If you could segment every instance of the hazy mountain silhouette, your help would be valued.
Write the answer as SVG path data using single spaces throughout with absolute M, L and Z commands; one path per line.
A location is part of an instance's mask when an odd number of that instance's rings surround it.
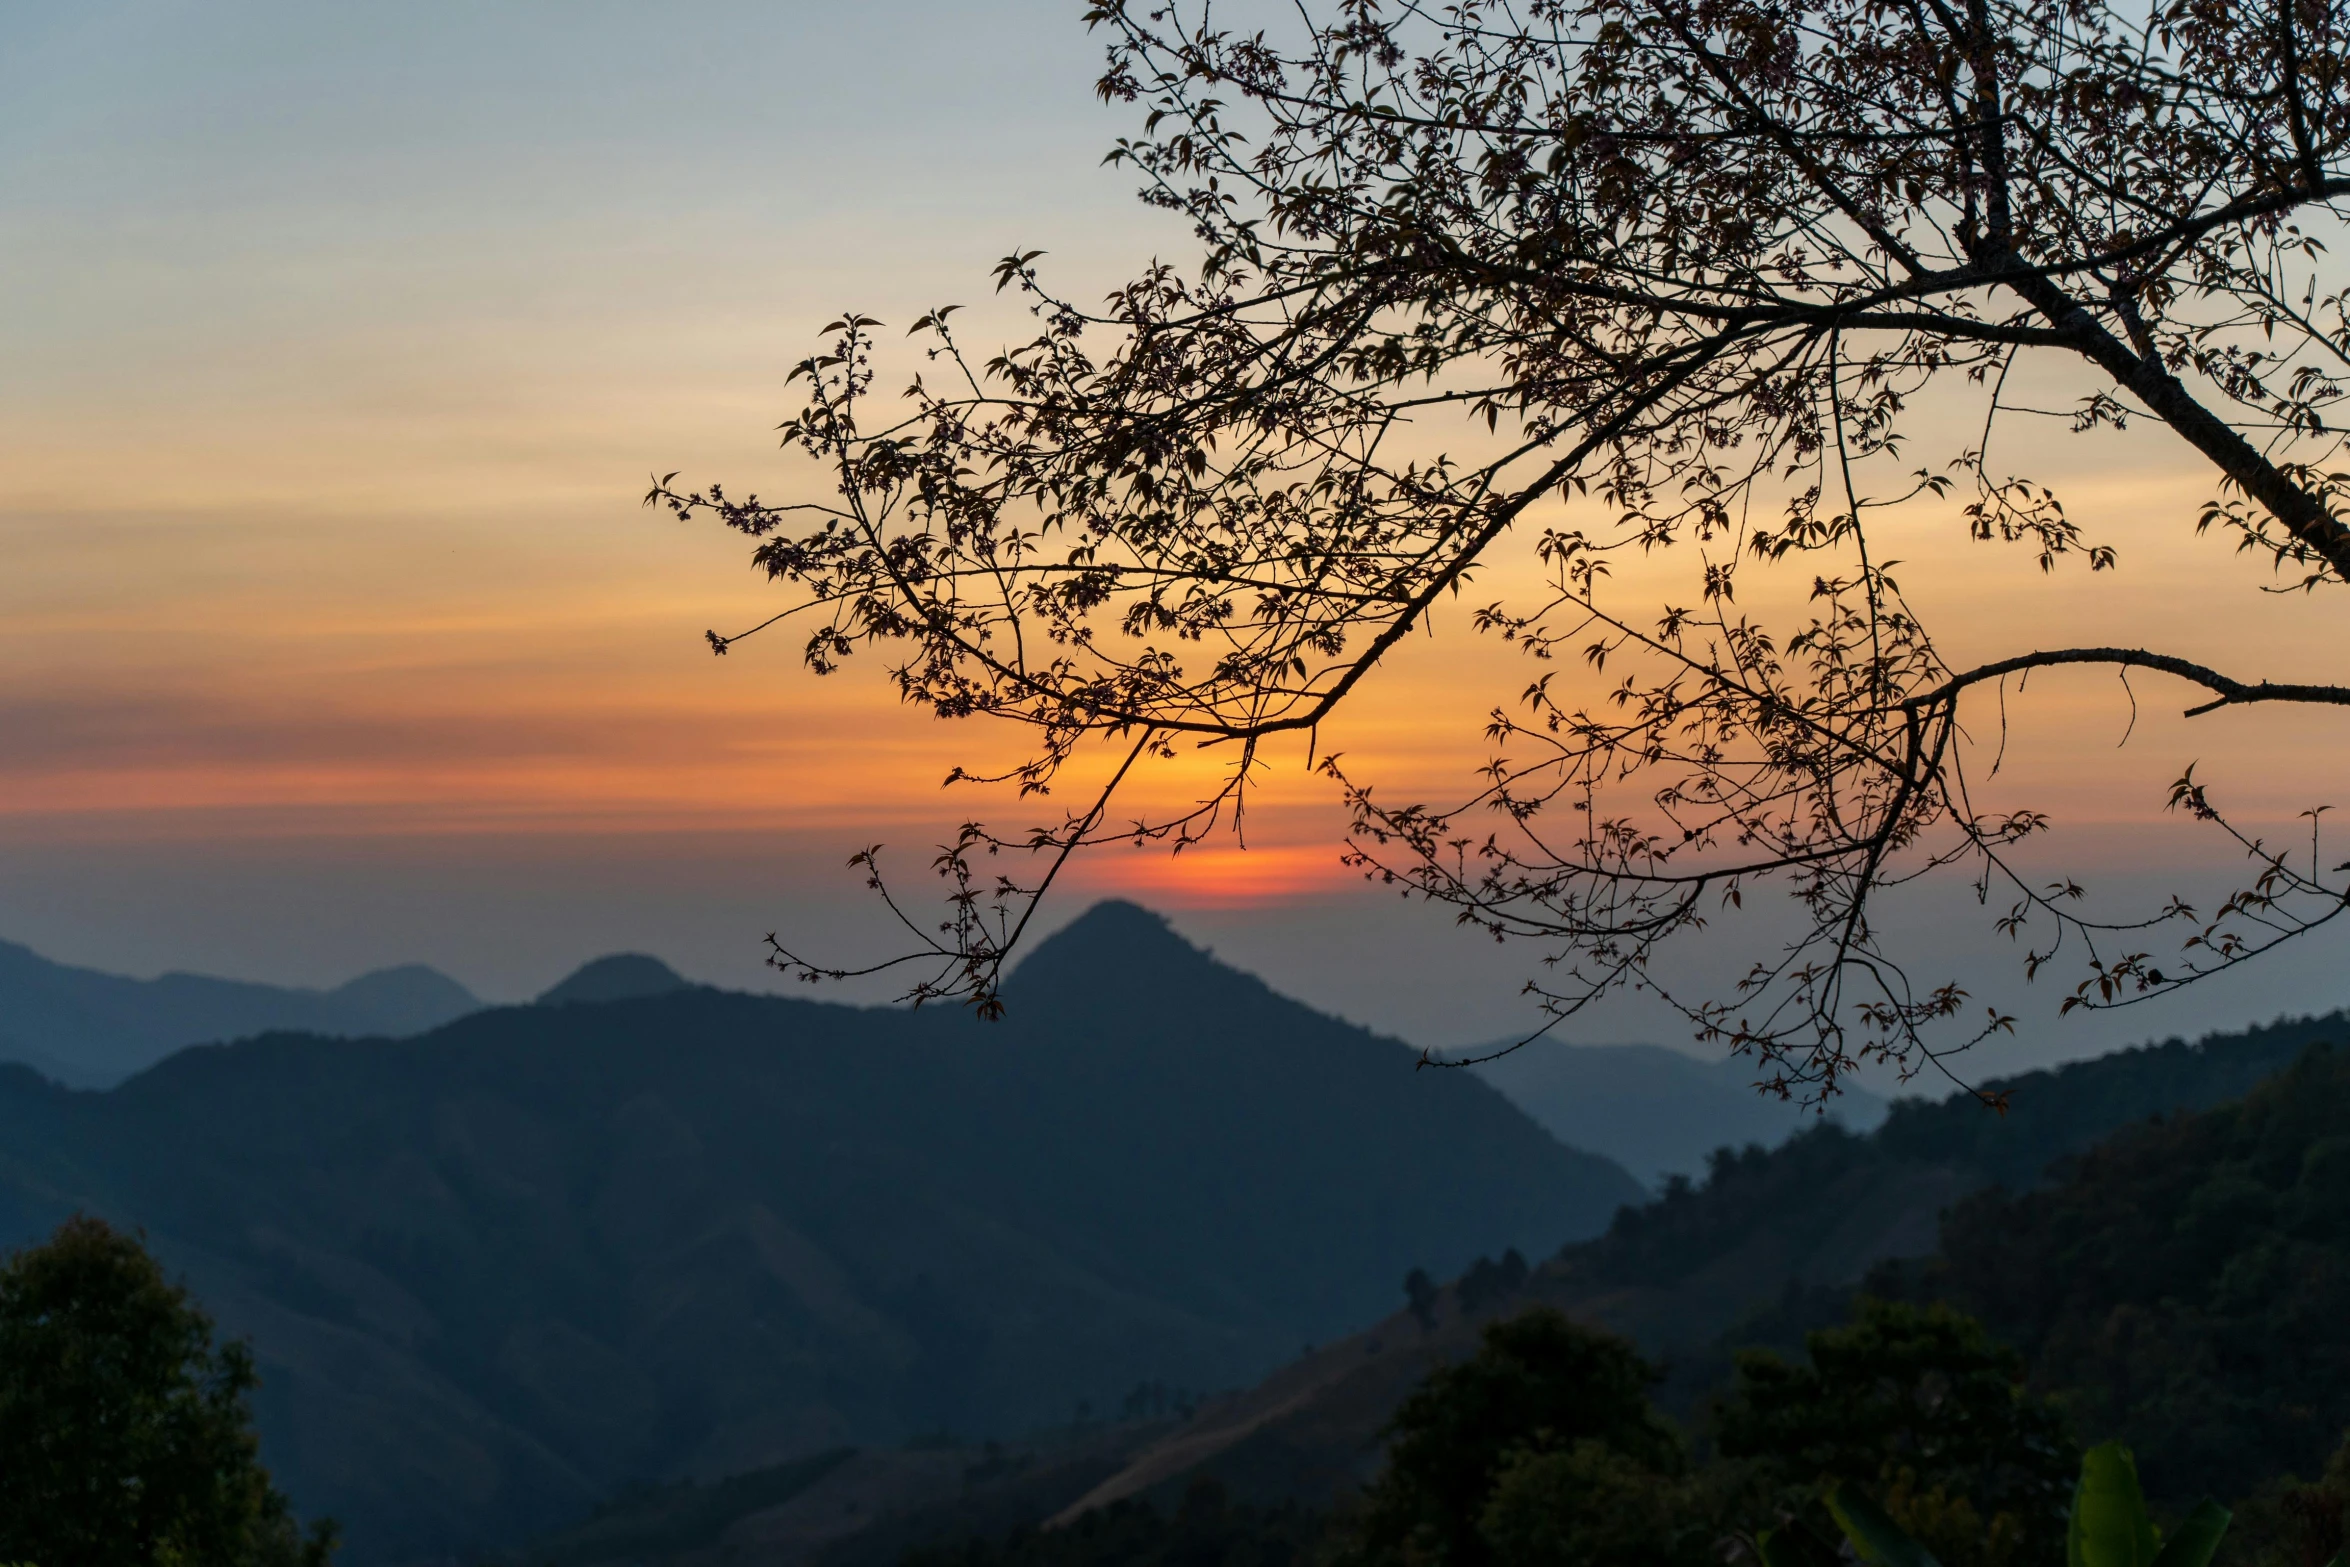
M 598 1003 L 651 996 L 691 988 L 691 984 L 658 958 L 640 954 L 615 954 L 591 961 L 537 997 L 537 1005 L 558 1005 L 572 1003 Z
M 188 1045 L 286 1028 L 343 1037 L 416 1034 L 479 1008 L 480 1002 L 460 984 L 428 966 L 410 965 L 371 972 L 329 991 L 283 987 L 174 972 L 146 981 L 53 962 L 20 945 L 0 941 L 0 1061 L 21 1061 L 71 1087 L 106 1087 Z
M 1774 1147 L 1825 1118 L 1861 1134 L 1875 1129 L 1888 1113 L 1882 1098 L 1850 1087 L 1821 1114 L 1756 1092 L 1754 1063 L 1737 1057 L 1709 1064 L 1680 1051 L 1649 1045 L 1578 1045 L 1544 1040 L 1471 1068 L 1562 1141 L 1613 1158 L 1655 1189 L 1671 1174 L 1699 1176 L 1716 1148 Z
M 1104 1410 L 1145 1379 L 1195 1388 L 1235 1385 L 1383 1311 L 1415 1264 L 1447 1273 L 1504 1246 L 1542 1253 L 1599 1230 L 1639 1188 L 1616 1164 L 1562 1146 L 1486 1085 L 1462 1074 L 1418 1072 L 1404 1047 L 1311 1011 L 1190 947 L 1144 910 L 1110 903 L 1041 945 L 1008 986 L 1009 1018 L 988 1026 L 957 1010 L 863 1009 L 702 989 L 477 1012 L 415 1039 L 347 1042 L 287 1033 L 184 1051 L 106 1094 L 67 1093 L 20 1069 L 0 1069 L 0 1241 L 30 1240 L 77 1206 L 135 1225 L 260 1357 L 265 1458 L 304 1510 L 345 1520 L 351 1566 L 484 1548 L 572 1518 L 623 1479 L 726 1472 L 943 1427 L 983 1436 L 1066 1421 L 1080 1400 Z

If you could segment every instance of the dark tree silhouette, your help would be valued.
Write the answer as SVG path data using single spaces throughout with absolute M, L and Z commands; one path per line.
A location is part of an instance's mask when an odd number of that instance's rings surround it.
M 0 1265 L 0 1560 L 119 1567 L 204 1563 L 230 1567 L 324 1567 L 334 1553 L 334 1529 L 322 1524 L 305 1539 L 259 1461 L 247 1398 L 258 1382 L 249 1352 L 240 1342 L 214 1346 L 210 1321 L 135 1239 L 91 1217 L 76 1216 L 42 1245 L 21 1251 Z
M 1647 1392 L 1657 1373 L 1623 1340 L 1577 1324 L 1553 1309 L 1537 1308 L 1485 1326 L 1475 1356 L 1432 1372 L 1388 1422 L 1386 1463 L 1365 1493 L 1335 1560 L 1347 1567 L 1390 1567 L 1406 1563 L 1485 1567 L 1497 1560 L 1493 1542 L 1481 1527 L 1494 1491 L 1514 1462 L 1586 1447 L 1632 1471 L 1650 1485 L 1683 1472 L 1687 1459 L 1680 1437 L 1650 1406 Z
M 1432 1331 L 1435 1324 L 1435 1311 L 1442 1292 L 1424 1268 L 1415 1267 L 1406 1276 L 1403 1286 L 1409 1310 L 1424 1331 Z
M 1939 1561 L 2044 1561 L 2061 1552 L 2080 1453 L 2054 1404 L 2026 1393 L 2024 1357 L 1991 1339 L 1980 1323 L 1942 1304 L 1920 1306 L 1863 1297 L 1855 1302 L 1850 1323 L 1806 1335 L 1806 1363 L 1790 1363 L 1764 1350 L 1740 1353 L 1736 1381 L 1715 1412 L 1715 1444 L 1722 1457 L 1747 1461 L 1780 1487 L 1785 1501 L 1799 1507 L 1820 1495 L 1823 1481 L 1847 1480 L 1894 1504 L 1911 1528 L 1940 1523 L 1944 1532 L 1933 1542 Z
M 2350 329 L 2326 240 L 2350 195 L 2350 14 L 2335 0 L 1456 0 L 1211 9 L 1205 0 L 1100 0 L 1087 19 L 1108 41 L 1100 94 L 1143 115 L 1111 155 L 1198 235 L 1197 266 L 1154 265 L 1094 309 L 1052 294 L 1026 250 L 995 273 L 1035 307 L 1037 334 L 992 356 L 968 351 L 941 308 L 914 322 L 930 360 L 904 400 L 876 386 L 879 322 L 852 314 L 796 373 L 809 390 L 786 441 L 830 472 L 825 498 L 782 505 L 659 481 L 647 500 L 740 529 L 809 623 L 804 656 L 820 672 L 873 650 L 910 704 L 1027 726 L 1034 747 L 1004 781 L 1041 796 L 1102 747 L 1079 804 L 1027 833 L 969 824 L 937 860 L 953 906 L 936 931 L 914 918 L 915 999 L 958 995 L 994 1010 L 1002 965 L 1068 856 L 1103 840 L 1187 842 L 1238 818 L 1261 748 L 1281 735 L 1317 750 L 1320 728 L 1442 600 L 1536 661 L 1521 703 L 1487 720 L 1494 756 L 1465 801 L 1397 802 L 1333 754 L 1318 758 L 1352 806 L 1351 863 L 1494 934 L 1542 944 L 1541 1002 L 1554 1022 L 1625 986 L 1655 991 L 1706 1036 L 1762 1057 L 1782 1092 L 1825 1093 L 1858 1060 L 1920 1065 L 2008 1024 L 1945 974 L 1912 973 L 1871 914 L 1882 889 L 1933 872 L 1968 877 L 2031 971 L 2066 962 L 2070 1005 L 2121 1006 L 2243 962 L 2340 915 L 2347 888 L 2312 843 L 2280 848 L 2230 824 L 2188 767 L 2170 803 L 2241 841 L 2247 884 L 2213 909 L 2173 902 L 2117 922 L 2016 861 L 2046 816 L 1977 806 L 1963 717 L 2003 734 L 2007 691 L 2033 669 L 2084 664 L 2185 682 L 2199 713 L 2243 704 L 2350 703 L 2322 653 L 2276 682 L 2144 646 L 2034 645 L 1968 668 L 1944 660 L 1869 531 L 1891 506 L 1926 507 L 2055 571 L 2112 566 L 2047 487 L 2000 465 L 1993 437 L 2033 410 L 2008 391 L 2020 368 L 2077 390 L 2058 427 L 2153 425 L 2209 464 L 2209 498 L 2179 518 L 2273 564 L 2275 588 L 2338 589 L 2350 572 L 2340 428 Z M 1661 949 L 1768 887 L 1793 896 L 1742 979 L 1687 995 L 1654 961 Z M 1113 812 L 1135 770 L 1202 744 L 1230 759 L 1223 787 L 1197 808 L 1130 821 Z M 1611 589 L 1610 562 L 1670 546 L 1688 566 L 1686 596 L 1643 600 Z M 1482 597 L 1477 573 L 1516 552 L 1547 584 L 1526 598 Z M 1810 588 L 1804 608 L 1765 613 L 1756 573 Z M 1034 875 L 990 873 L 986 855 L 1032 851 Z M 843 972 L 777 948 L 778 965 L 808 977 Z

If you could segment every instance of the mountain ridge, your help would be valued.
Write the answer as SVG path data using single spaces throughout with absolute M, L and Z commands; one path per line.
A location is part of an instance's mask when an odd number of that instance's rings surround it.
M 173 971 L 145 980 L 57 962 L 17 943 L 0 940 L 0 1059 L 18 1060 L 71 1087 L 108 1088 L 186 1046 L 280 1029 L 298 1029 L 343 1038 L 418 1033 L 479 1008 L 482 1003 L 458 982 L 421 963 L 376 969 L 328 990 L 290 987 Z
M 867 1009 L 697 987 L 597 1002 L 483 1009 L 414 1038 L 343 1041 L 284 1032 L 183 1050 L 106 1092 L 68 1092 L 26 1071 L 0 1072 L 0 1242 L 31 1240 L 77 1206 L 135 1226 L 261 1360 L 264 1456 L 302 1508 L 345 1520 L 352 1567 L 486 1548 L 571 1518 L 624 1479 L 724 1473 L 941 1427 L 991 1434 L 1064 1421 L 1079 1401 L 1112 1401 L 1138 1383 L 1233 1386 L 1375 1313 L 1411 1266 L 1457 1269 L 1476 1252 L 1596 1233 L 1640 1188 L 1610 1162 L 1563 1147 L 1483 1083 L 1414 1071 L 1408 1050 L 1313 1011 L 1117 910 L 1039 945 L 1000 1024 L 945 1009 Z
M 1824 1119 L 1865 1135 L 1882 1123 L 1889 1111 L 1885 1100 L 1860 1088 L 1847 1086 L 1833 1102 L 1817 1110 L 1760 1094 L 1753 1063 L 1735 1056 L 1709 1062 L 1684 1052 L 1650 1044 L 1586 1044 L 1539 1040 L 1469 1067 L 1563 1142 L 1613 1157 L 1656 1192 L 1673 1175 L 1697 1177 L 1716 1148 L 1775 1147 Z

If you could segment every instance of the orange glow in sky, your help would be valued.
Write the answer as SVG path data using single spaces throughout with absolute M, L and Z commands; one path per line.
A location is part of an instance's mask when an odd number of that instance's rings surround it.
M 67 868 L 0 907 L 4 936 L 93 947 L 106 918 L 149 918 L 137 894 L 68 914 L 72 846 L 172 860 L 227 844 L 400 845 L 539 876 L 534 837 L 592 857 L 622 840 L 703 833 L 788 837 L 827 864 L 873 840 L 914 864 L 965 815 L 1017 826 L 1042 807 L 938 788 L 949 767 L 1007 760 L 1017 740 L 900 709 L 870 659 L 825 682 L 798 670 L 788 631 L 712 659 L 700 633 L 751 625 L 777 607 L 739 540 L 639 509 L 648 473 L 671 470 L 777 496 L 819 481 L 773 450 L 790 366 L 843 307 L 902 322 L 945 300 L 984 301 L 991 261 L 1029 244 L 1080 294 L 1187 242 L 1097 159 L 1125 124 L 1091 96 L 1094 50 L 1070 6 L 684 4 L 660 9 L 426 4 L 386 17 L 252 0 L 194 11 L 153 1 L 16 15 L 0 67 L 0 193 L 16 216 L 0 243 L 13 303 L 0 329 L 0 847 Z M 2243 677 L 2337 678 L 2345 641 L 2333 600 L 2260 596 L 2261 569 L 2191 530 L 2209 482 L 2172 447 L 2141 432 L 2021 450 L 2010 462 L 2062 484 L 2070 512 L 2123 563 L 2100 579 L 1964 540 L 1953 502 L 1891 520 L 1882 543 L 1956 663 L 2044 640 L 2142 642 L 2148 630 Z M 2179 688 L 2150 676 L 2125 693 L 2111 675 L 2046 676 L 2017 701 L 2000 790 L 2092 832 L 2092 858 L 2134 863 L 2186 834 L 2162 820 L 2162 789 L 2186 761 L 2264 821 L 2332 800 L 2350 737 L 2340 721 L 2231 712 L 2187 722 Z M 1336 794 L 1294 751 L 1274 752 L 1247 833 L 1168 854 L 1113 848 L 1071 871 L 1071 887 L 1206 911 L 1276 908 L 1351 895 Z M 1484 714 L 1530 678 L 1520 655 L 1471 635 L 1464 606 L 1410 642 L 1319 741 L 1397 795 L 1466 789 Z M 291 902 L 244 947 L 175 948 L 159 923 L 139 951 L 270 972 L 305 914 Z M 1219 763 L 1208 755 L 1146 777 L 1134 808 L 1196 799 Z M 1687 576 L 1671 553 L 1618 571 L 1626 601 Z M 1478 589 L 1493 598 L 1526 588 L 1525 567 L 1504 560 Z

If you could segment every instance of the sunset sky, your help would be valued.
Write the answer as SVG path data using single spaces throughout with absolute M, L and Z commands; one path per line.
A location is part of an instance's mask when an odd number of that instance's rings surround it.
M 1101 151 L 1130 125 L 1091 92 L 1098 55 L 1075 2 L 440 0 L 361 8 L 259 0 L 87 0 L 71 6 L 0 3 L 0 525 L 0 934 L 58 958 L 138 974 L 174 967 L 317 985 L 395 961 L 428 960 L 498 1000 L 529 994 L 598 951 L 651 950 L 698 978 L 757 985 L 764 932 L 851 948 L 880 938 L 845 855 L 886 840 L 908 868 L 974 804 L 939 795 L 940 777 L 1000 743 L 906 713 L 866 668 L 817 682 L 779 639 L 712 659 L 700 633 L 745 627 L 776 608 L 735 539 L 639 508 L 652 472 L 783 494 L 809 478 L 774 449 L 790 368 L 828 317 L 851 307 L 899 324 L 942 302 L 984 301 L 996 257 L 1036 246 L 1072 293 L 1096 293 L 1155 255 L 1186 256 L 1181 227 L 1140 207 Z M 2191 529 L 2207 480 L 2163 441 L 2137 431 L 2030 452 L 2090 532 L 2122 548 L 2120 572 L 2038 574 L 2020 553 L 1967 544 L 1949 506 L 1896 522 L 1906 581 L 1957 657 L 2160 634 L 2246 678 L 2341 678 L 2340 601 L 2259 596 L 2260 569 Z M 1250 837 L 1180 859 L 1114 850 L 1084 867 L 1056 919 L 1114 890 L 1172 911 L 1180 928 L 1308 999 L 1426 1045 L 1485 1039 L 1518 1026 L 1532 952 L 1495 951 L 1354 884 L 1339 866 L 1335 794 L 1282 753 Z M 2187 760 L 2267 826 L 2331 799 L 2350 751 L 2350 722 L 2325 714 L 2179 716 L 2177 687 L 2137 681 L 2138 720 L 2110 674 L 2040 681 L 2016 718 L 2004 787 L 2056 815 L 2071 862 L 2128 891 L 2198 885 L 2222 857 L 2160 802 Z M 1513 657 L 1440 620 L 1324 741 L 1406 780 L 1449 783 L 1477 758 L 1480 715 L 1525 680 Z M 2000 1063 L 2343 1003 L 2340 938 L 2143 1013 L 2057 1026 L 2052 990 L 2021 991 L 1975 911 L 1934 902 L 1908 915 L 2001 964 L 1981 977 L 2028 1021 Z M 1634 1006 L 1595 1020 L 1585 1038 L 1673 1038 Z

